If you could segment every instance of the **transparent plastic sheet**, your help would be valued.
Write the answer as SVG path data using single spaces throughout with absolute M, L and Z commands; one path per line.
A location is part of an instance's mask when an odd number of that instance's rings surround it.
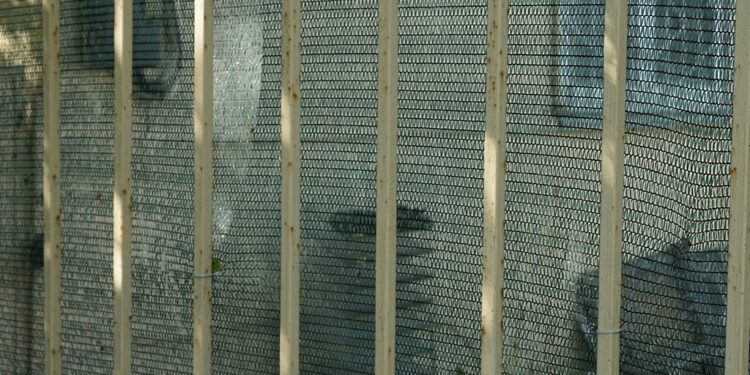
M 23 5 L 5 1 L 0 3 L 0 107 L 0 204 L 0 262 L 3 266 L 0 276 L 0 374 L 23 374 L 41 371 L 43 348 L 43 294 L 42 270 L 43 258 L 41 181 L 42 81 L 42 22 L 41 1 L 27 1 Z
M 279 134 L 281 1 L 269 0 L 250 3 L 224 0 L 215 2 L 214 119 L 214 257 L 218 263 L 213 285 L 212 327 L 213 337 L 213 372 L 217 374 L 271 374 L 279 372 L 280 214 L 280 160 Z
M 377 101 L 377 0 L 358 1 L 304 0 L 302 4 L 302 67 L 301 116 L 302 136 L 301 291 L 300 371 L 307 374 L 371 374 L 374 370 L 374 260 L 375 242 L 374 231 Z

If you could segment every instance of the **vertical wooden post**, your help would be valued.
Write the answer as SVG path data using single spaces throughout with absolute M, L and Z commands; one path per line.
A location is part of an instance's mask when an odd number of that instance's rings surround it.
M 132 240 L 131 168 L 132 152 L 132 35 L 133 31 L 132 12 L 132 0 L 115 0 L 114 43 L 115 118 L 113 230 L 113 277 L 114 299 L 114 374 L 127 375 L 131 374 L 132 308 L 131 282 L 132 262 L 131 258 Z
M 605 7 L 604 53 L 604 102 L 603 106 L 601 212 L 599 275 L 597 353 L 597 374 L 619 374 L 620 338 L 621 276 L 624 182 L 624 147 L 626 76 L 627 0 L 607 0 Z
M 212 271 L 212 208 L 213 116 L 213 0 L 195 0 L 194 70 L 194 93 L 195 97 L 194 116 L 195 148 L 195 205 L 194 212 L 195 220 L 194 287 L 193 334 L 194 338 L 193 357 L 193 374 L 198 375 L 206 375 L 211 373 L 211 315 Z
M 748 354 L 750 350 L 750 240 L 750 157 L 750 21 L 750 0 L 736 0 L 736 17 L 733 108 L 731 169 L 730 184 L 730 218 L 728 260 L 728 281 L 725 374 L 748 374 Z
M 377 150 L 376 255 L 376 314 L 375 375 L 395 375 L 396 282 L 396 247 L 397 190 L 396 185 L 397 171 L 396 167 L 397 157 L 397 106 L 398 72 L 398 0 L 380 0 L 378 18 L 379 51 L 378 64 L 378 109 Z
M 43 0 L 43 115 L 44 119 L 43 142 L 43 160 L 44 240 L 44 313 L 45 347 L 44 367 L 46 375 L 61 375 L 61 251 L 60 242 L 61 220 L 60 193 L 60 45 L 60 31 L 59 0 Z
M 300 283 L 300 211 L 301 207 L 300 196 L 300 125 L 301 61 L 300 0 L 284 0 L 282 12 L 282 58 L 281 131 L 281 161 L 282 181 L 281 210 L 282 226 L 281 251 L 280 370 L 281 375 L 299 375 Z
M 482 306 L 481 375 L 499 375 L 503 373 L 502 360 L 504 266 L 505 214 L 507 119 L 508 11 L 508 0 L 489 0 L 487 14 L 487 65 L 484 164 L 484 213 Z

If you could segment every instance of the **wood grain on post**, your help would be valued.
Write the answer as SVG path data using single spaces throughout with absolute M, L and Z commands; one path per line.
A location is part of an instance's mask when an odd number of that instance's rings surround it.
M 43 0 L 43 118 L 44 125 L 43 134 L 43 170 L 44 232 L 44 365 L 45 375 L 61 375 L 61 307 L 62 303 L 61 288 L 61 248 L 60 163 L 60 29 L 59 0 Z
M 212 349 L 211 336 L 212 251 L 212 213 L 213 203 L 212 199 L 213 151 L 213 44 L 214 29 L 213 0 L 195 0 L 194 70 L 194 101 L 195 171 L 195 192 L 194 225 L 195 238 L 194 261 L 193 356 L 193 374 L 198 375 L 206 375 L 211 373 L 211 353 Z
M 604 51 L 604 94 L 602 136 L 601 218 L 599 268 L 597 349 L 597 374 L 619 374 L 620 340 L 620 316 L 622 280 L 621 272 L 624 187 L 624 149 L 627 37 L 627 0 L 607 0 L 605 6 Z
M 482 323 L 481 350 L 481 375 L 499 375 L 503 373 L 502 360 L 504 265 L 506 166 L 507 126 L 507 116 L 508 14 L 508 0 L 490 0 L 488 4 L 487 35 L 487 70 L 484 157 L 484 223 L 483 246 Z
M 132 149 L 132 59 L 133 9 L 132 0 L 115 0 L 114 43 L 114 81 L 115 87 L 114 176 L 113 229 L 113 278 L 114 300 L 114 373 L 118 375 L 127 375 L 131 374 L 132 312 L 132 255 L 132 211 L 131 196 L 132 186 L 131 171 Z
M 378 66 L 378 96 L 377 159 L 376 242 L 376 280 L 375 301 L 376 305 L 375 320 L 376 324 L 375 341 L 375 375 L 395 375 L 396 283 L 396 244 L 397 192 L 396 186 L 397 134 L 398 45 L 398 0 L 380 0 L 378 16 L 378 41 L 379 45 Z
M 300 213 L 301 207 L 300 184 L 300 144 L 301 46 L 300 15 L 301 9 L 300 0 L 284 0 L 282 8 L 282 61 L 281 126 L 281 215 L 282 221 L 281 254 L 280 353 L 280 375 L 299 375 L 300 285 Z
M 750 0 L 736 0 L 736 20 L 734 68 L 732 138 L 730 187 L 730 218 L 728 260 L 727 317 L 725 368 L 725 374 L 748 374 L 748 355 L 750 351 L 750 272 L 750 230 Z

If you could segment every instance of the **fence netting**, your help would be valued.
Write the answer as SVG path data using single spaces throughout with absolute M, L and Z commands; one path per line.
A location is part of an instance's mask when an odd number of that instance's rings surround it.
M 0 273 L 0 372 L 12 374 L 40 373 L 43 350 L 42 230 L 42 157 L 40 140 L 42 129 L 42 24 L 41 1 L 29 1 L 22 5 L 16 2 L 2 1 L 0 5 L 0 184 L 0 262 L 2 266 Z
M 729 172 L 730 168 L 734 22 L 734 1 L 637 0 L 629 3 L 629 27 L 627 91 L 624 248 L 621 371 L 632 373 L 724 374 L 724 341 L 726 302 L 726 256 L 729 221 Z
M 630 0 L 627 63 L 621 367 L 623 374 L 723 374 L 726 298 L 726 251 L 728 234 L 734 27 L 734 0 Z M 508 138 L 505 243 L 504 367 L 507 374 L 594 374 L 596 337 L 603 84 L 604 0 L 510 0 Z M 478 374 L 481 341 L 482 209 L 487 1 L 481 0 L 403 0 L 399 3 L 397 364 L 397 374 Z M 374 369 L 375 237 L 378 23 L 378 0 L 302 0 L 301 301 L 300 367 L 303 374 L 372 374 Z M 274 374 L 279 368 L 281 0 L 216 0 L 214 71 L 214 196 L 213 372 L 219 374 Z M 134 374 L 192 373 L 193 208 L 193 1 L 141 0 L 134 2 L 133 129 L 133 370 Z M 74 374 L 109 374 L 113 368 L 112 189 L 114 155 L 113 1 L 63 1 L 61 8 L 62 307 L 63 372 Z M 41 1 L 0 3 L 0 263 L 0 374 L 40 374 L 43 370 L 42 190 Z

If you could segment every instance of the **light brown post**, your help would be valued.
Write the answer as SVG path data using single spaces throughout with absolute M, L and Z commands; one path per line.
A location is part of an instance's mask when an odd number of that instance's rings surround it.
M 133 31 L 132 16 L 132 0 L 115 0 L 114 43 L 115 122 L 113 229 L 113 277 L 114 299 L 114 373 L 118 375 L 127 375 L 131 373 L 132 311 L 131 277 L 132 269 L 131 251 L 132 247 L 131 165 L 132 155 L 132 35 Z
M 728 281 L 725 374 L 748 374 L 748 354 L 750 350 L 750 262 L 750 223 L 750 0 L 736 0 L 736 18 L 734 73 L 731 170 L 730 181 L 730 218 L 728 260 Z
M 60 31 L 59 0 L 43 0 L 43 115 L 44 119 L 43 142 L 43 161 L 44 239 L 44 317 L 45 347 L 44 366 L 46 375 L 61 375 L 61 249 L 60 245 L 61 221 L 60 190 L 60 115 Z
M 194 210 L 195 224 L 194 274 L 193 345 L 193 374 L 198 375 L 207 375 L 211 373 L 211 315 L 212 261 L 212 202 L 213 124 L 213 0 L 195 0 L 194 69 L 194 86 L 195 180 L 195 206 Z
M 502 360 L 503 316 L 505 214 L 507 119 L 508 10 L 508 0 L 490 0 L 488 4 L 487 47 L 487 71 L 484 158 L 484 215 L 482 304 L 481 375 L 499 375 L 503 373 Z
M 396 278 L 396 221 L 397 193 L 396 184 L 397 136 L 398 36 L 398 0 L 379 0 L 378 38 L 379 44 L 378 71 L 378 108 L 377 153 L 376 252 L 376 310 L 375 375 L 395 375 Z
M 627 9 L 627 0 L 607 0 L 605 7 L 604 52 L 604 94 L 602 144 L 601 224 L 600 237 L 598 326 L 597 337 L 597 374 L 619 374 L 621 285 L 622 238 L 624 187 L 624 148 L 626 73 Z
M 282 58 L 281 129 L 282 184 L 281 207 L 282 226 L 281 249 L 280 371 L 281 375 L 299 375 L 300 281 L 300 186 L 300 109 L 301 76 L 300 5 L 300 0 L 284 0 L 282 11 Z

